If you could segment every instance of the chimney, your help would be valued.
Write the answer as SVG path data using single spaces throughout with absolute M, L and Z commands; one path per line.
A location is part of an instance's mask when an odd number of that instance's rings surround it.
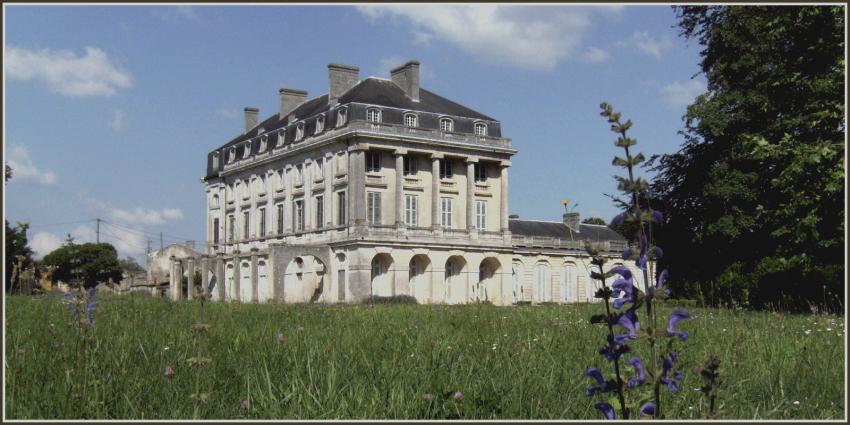
M 245 129 L 244 133 L 248 133 L 250 130 L 258 125 L 258 119 L 259 109 L 252 107 L 245 107 L 244 109 L 245 125 Z
M 329 89 L 328 98 L 329 106 L 333 107 L 338 103 L 338 99 L 346 92 L 353 87 L 359 82 L 359 67 L 332 63 L 328 65 L 329 83 Z
M 412 60 L 390 71 L 392 81 L 397 85 L 404 90 L 405 94 L 414 101 L 419 102 L 420 76 L 420 62 Z
M 293 111 L 307 99 L 308 93 L 307 91 L 287 88 L 282 88 L 279 90 L 280 102 L 280 106 L 279 119 L 284 119 L 289 113 Z
M 580 234 L 579 225 L 580 227 L 580 215 L 576 211 L 571 213 L 565 213 L 563 216 L 563 223 L 573 231 Z

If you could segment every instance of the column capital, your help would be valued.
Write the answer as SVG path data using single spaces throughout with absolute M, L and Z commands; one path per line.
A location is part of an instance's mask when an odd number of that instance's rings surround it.
M 464 162 L 469 163 L 477 163 L 479 162 L 479 158 L 477 157 L 470 156 L 465 158 L 464 157 Z
M 350 146 L 346 149 L 350 152 L 366 151 L 369 150 L 369 145 L 364 143 L 359 143 Z
M 405 155 L 409 154 L 408 153 L 407 149 L 402 148 L 398 148 L 393 151 L 393 155 L 400 156 Z
M 444 154 L 442 153 L 431 153 L 429 157 L 432 159 L 444 159 Z
M 511 166 L 511 161 L 509 160 L 503 160 L 499 162 L 499 166 L 502 167 L 507 168 Z

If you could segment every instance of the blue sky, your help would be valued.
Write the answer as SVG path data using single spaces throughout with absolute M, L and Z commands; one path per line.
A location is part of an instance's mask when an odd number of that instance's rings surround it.
M 519 151 L 511 167 L 510 210 L 524 218 L 559 220 L 563 210 L 561 198 L 570 197 L 583 217 L 598 216 L 609 219 L 618 212 L 604 193 L 615 193 L 611 158 L 618 153 L 607 124 L 598 114 L 600 101 L 607 100 L 635 122 L 632 133 L 645 155 L 674 152 L 682 142 L 680 131 L 686 105 L 705 88 L 703 76 L 692 77 L 698 72 L 699 46 L 678 37 L 674 12 L 668 6 L 503 6 L 483 5 L 414 7 L 405 5 L 353 6 L 121 6 L 27 7 L 6 5 L 4 59 L 5 158 L 17 170 L 5 190 L 7 220 L 31 222 L 30 244 L 42 255 L 55 248 L 69 231 L 79 242 L 94 241 L 94 217 L 103 218 L 102 239 L 115 244 L 121 254 L 142 258 L 148 240 L 158 249 L 160 232 L 165 233 L 165 243 L 205 239 L 203 175 L 206 153 L 237 135 L 243 127 L 242 107 L 259 106 L 262 120 L 277 109 L 279 87 L 304 88 L 312 97 L 327 93 L 327 63 L 336 62 L 360 66 L 360 76 L 388 77 L 388 70 L 410 58 L 422 62 L 422 87 L 501 120 L 503 133 Z

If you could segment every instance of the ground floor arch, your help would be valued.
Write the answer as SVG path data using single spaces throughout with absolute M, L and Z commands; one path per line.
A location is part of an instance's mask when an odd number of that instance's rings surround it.
M 429 257 L 423 254 L 417 254 L 412 257 L 409 263 L 409 287 L 410 295 L 414 297 L 418 302 L 427 303 L 433 299 L 433 282 L 432 263 Z
M 501 277 L 501 263 L 496 257 L 487 257 L 480 262 L 478 274 L 478 280 L 473 288 L 473 300 L 476 302 L 492 302 L 496 296 L 500 293 Z
M 395 282 L 394 263 L 392 256 L 387 253 L 378 253 L 373 258 L 371 262 L 370 283 L 371 281 L 371 292 L 373 296 L 390 297 L 396 294 Z
M 448 304 L 455 304 L 464 303 L 468 301 L 467 292 L 467 279 L 468 273 L 466 260 L 463 256 L 457 255 L 453 255 L 448 258 L 445 265 L 444 282 L 444 302 Z
M 304 255 L 295 257 L 288 263 L 285 269 L 283 279 L 283 297 L 284 301 L 294 303 L 305 303 L 318 301 L 325 289 L 326 285 L 326 273 L 327 269 L 323 261 L 312 255 Z

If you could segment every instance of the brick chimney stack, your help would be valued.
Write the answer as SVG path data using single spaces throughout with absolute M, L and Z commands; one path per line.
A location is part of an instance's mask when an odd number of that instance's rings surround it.
M 250 130 L 258 125 L 258 121 L 259 109 L 252 107 L 245 107 L 244 110 L 245 124 L 245 128 L 244 133 L 248 133 Z
M 332 107 L 338 103 L 338 99 L 346 92 L 353 87 L 359 82 L 359 68 L 355 66 L 332 63 L 328 65 L 329 83 L 328 104 Z
M 417 60 L 412 60 L 390 71 L 391 75 L 391 80 L 397 85 L 404 90 L 405 94 L 415 102 L 419 102 L 420 80 L 420 64 Z

